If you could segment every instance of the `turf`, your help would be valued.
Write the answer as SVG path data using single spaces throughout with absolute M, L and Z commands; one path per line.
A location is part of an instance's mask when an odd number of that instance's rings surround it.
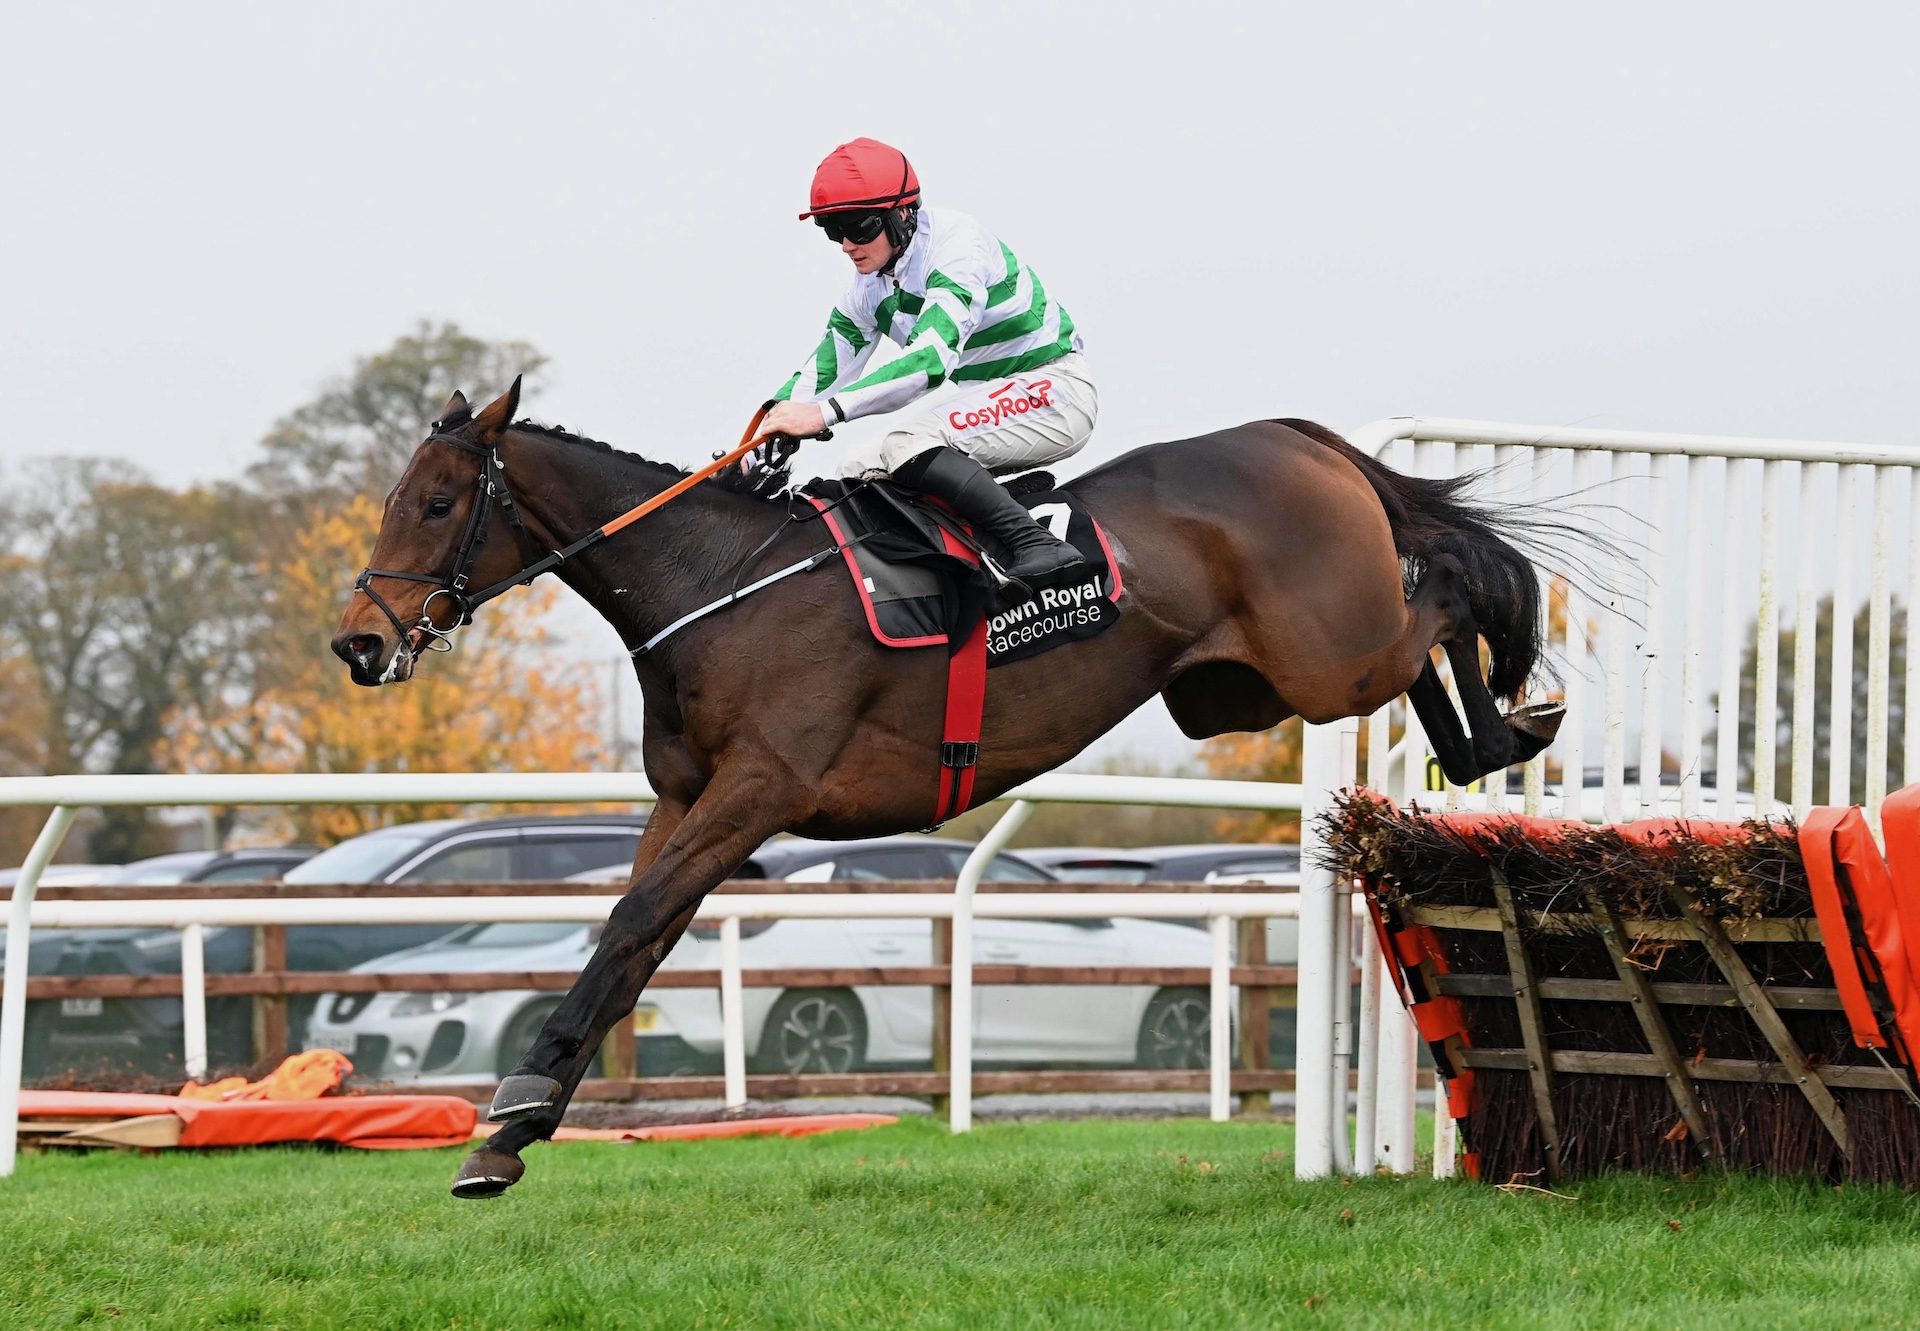
M 445 1192 L 458 1152 L 366 1153 L 275 1148 L 215 1155 L 60 1154 L 25 1157 L 16 1178 L 0 1182 L 0 1324 L 10 1328 L 259 1326 L 292 1327 L 1261 1327 L 1855 1327 L 1920 1325 L 1920 1201 L 1899 1191 L 1756 1179 L 1675 1180 L 1619 1177 L 1572 1186 L 1573 1200 L 1434 1180 L 1295 1183 L 1287 1128 L 1256 1123 L 1108 1122 L 985 1126 L 960 1139 L 927 1122 L 813 1140 L 537 1147 L 525 1182 L 496 1202 L 454 1202 Z

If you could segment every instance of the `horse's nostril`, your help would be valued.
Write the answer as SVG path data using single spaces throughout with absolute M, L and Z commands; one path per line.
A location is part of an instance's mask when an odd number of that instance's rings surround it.
M 359 670 L 371 671 L 383 653 L 385 642 L 383 636 L 377 633 L 360 633 L 347 636 L 336 637 L 331 644 L 333 653 L 349 665 Z

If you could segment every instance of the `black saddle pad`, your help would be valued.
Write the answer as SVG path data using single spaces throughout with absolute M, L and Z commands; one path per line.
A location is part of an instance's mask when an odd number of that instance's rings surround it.
M 995 605 L 993 583 L 978 566 L 976 538 L 944 510 L 937 511 L 917 492 L 883 479 L 855 483 L 817 479 L 803 488 L 844 550 L 847 565 L 877 641 L 892 647 L 959 646 L 984 614 L 988 619 L 988 667 L 1040 654 L 1062 643 L 1095 636 L 1118 618 L 1122 583 L 1099 525 L 1069 491 L 1012 486 L 1015 498 L 1056 535 L 1072 543 L 1088 561 L 1084 575 L 1015 605 Z M 998 563 L 1005 555 L 990 539 L 984 552 Z

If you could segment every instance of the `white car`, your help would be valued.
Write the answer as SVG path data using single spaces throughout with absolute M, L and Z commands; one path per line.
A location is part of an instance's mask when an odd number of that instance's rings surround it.
M 1021 985 L 975 987 L 976 1059 L 983 1064 L 1117 1064 L 1186 1068 L 1204 1066 L 1208 1048 L 1208 993 L 1204 987 Z M 516 991 L 485 994 L 440 993 L 323 997 L 314 1014 L 309 1044 L 344 1049 L 362 1074 L 394 1080 L 454 1081 L 509 1072 L 559 999 L 556 992 Z M 768 1072 L 843 1072 L 866 1067 L 926 1063 L 931 1053 L 931 990 L 922 986 L 856 986 L 845 988 L 745 989 L 743 1014 L 751 1067 Z M 980 965 L 1206 967 L 1211 948 L 1205 933 L 1168 922 L 1120 919 L 1081 921 L 977 919 L 975 954 Z M 747 969 L 909 967 L 931 965 L 931 925 L 926 920 L 781 920 L 742 922 L 742 964 Z M 960 842 L 914 837 L 845 843 L 780 840 L 758 851 L 741 874 L 804 881 L 952 879 L 971 847 Z M 585 963 L 598 929 L 578 924 L 480 925 L 433 944 L 364 963 L 360 971 L 573 970 Z M 718 989 L 659 987 L 648 991 L 633 1017 L 646 1074 L 717 1070 L 722 1046 Z M 702 922 L 670 954 L 662 970 L 718 968 L 718 925 Z M 988 881 L 1046 881 L 1046 871 L 1004 854 L 988 868 Z

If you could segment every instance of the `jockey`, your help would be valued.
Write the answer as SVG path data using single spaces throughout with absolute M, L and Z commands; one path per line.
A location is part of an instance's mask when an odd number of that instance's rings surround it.
M 852 262 L 857 277 L 833 310 L 818 348 L 779 390 L 759 434 L 804 438 L 862 416 L 899 412 L 881 438 L 851 455 L 842 471 L 851 478 L 883 474 L 944 501 L 960 517 L 992 534 L 1010 552 L 1005 574 L 1030 588 L 1056 583 L 1084 562 L 1078 552 L 1041 526 L 992 478 L 1065 459 L 1085 445 L 1096 422 L 1097 396 L 1073 321 L 1029 267 L 971 216 L 942 207 L 921 208 L 918 177 L 901 151 L 865 137 L 836 147 L 814 174 L 807 213 Z M 871 373 L 861 374 L 882 335 L 901 345 L 902 353 Z

